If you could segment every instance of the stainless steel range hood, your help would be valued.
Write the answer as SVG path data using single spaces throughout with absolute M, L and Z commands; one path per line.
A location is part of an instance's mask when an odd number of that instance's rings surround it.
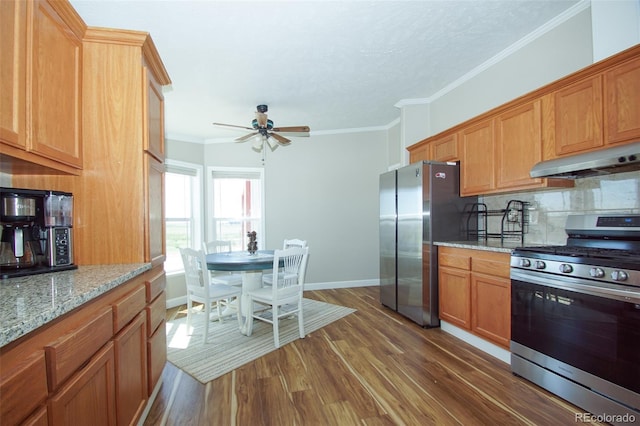
M 535 165 L 530 172 L 531 178 L 541 178 L 539 177 L 574 179 L 593 176 L 599 176 L 623 172 L 640 170 L 640 142 L 637 142 L 629 144 L 605 149 L 541 162 Z

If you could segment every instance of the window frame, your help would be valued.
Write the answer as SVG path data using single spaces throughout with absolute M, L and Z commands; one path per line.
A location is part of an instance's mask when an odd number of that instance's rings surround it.
M 260 227 L 262 231 L 258 238 L 258 249 L 263 249 L 266 239 L 265 214 L 265 177 L 264 168 L 256 167 L 237 167 L 215 166 L 209 166 L 207 169 L 207 177 L 205 182 L 206 190 L 207 210 L 206 208 L 207 215 L 214 217 L 213 179 L 215 173 L 245 174 L 258 174 L 260 182 L 260 195 L 261 199 L 260 220 Z M 211 220 L 205 220 L 204 223 L 206 234 L 205 242 L 218 239 L 216 235 L 216 230 Z
M 198 250 L 202 248 L 204 221 L 204 181 L 203 166 L 199 164 L 175 160 L 165 159 L 165 203 L 169 201 L 166 191 L 166 174 L 168 173 L 192 176 L 193 180 L 191 191 L 191 216 L 190 220 L 192 225 L 191 234 L 191 248 Z M 169 276 L 183 274 L 184 270 L 183 265 L 179 269 L 171 270 L 167 270 L 165 260 L 165 273 Z M 169 218 L 165 208 L 165 228 L 172 219 Z M 183 220 L 178 218 L 172 218 L 176 221 Z M 167 252 L 166 257 L 170 256 Z M 186 173 L 180 173 L 181 170 Z

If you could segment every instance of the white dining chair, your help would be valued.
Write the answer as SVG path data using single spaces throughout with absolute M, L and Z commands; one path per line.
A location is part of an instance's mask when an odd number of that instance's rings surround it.
M 285 239 L 283 242 L 283 249 L 286 249 L 296 247 L 303 248 L 307 247 L 307 241 L 299 239 Z M 268 286 L 272 285 L 273 277 L 272 273 L 263 274 L 262 281 L 263 285 Z
M 236 286 L 242 286 L 242 274 L 222 271 L 210 271 L 211 277 L 213 283 L 224 284 Z M 212 240 L 202 244 L 205 254 L 218 253 L 231 252 L 231 241 L 225 240 Z
M 279 322 L 281 318 L 292 316 L 297 313 L 299 333 L 300 338 L 304 338 L 303 305 L 303 299 L 304 281 L 308 258 L 309 248 L 294 247 L 286 250 L 275 250 L 273 264 L 273 276 L 277 278 L 270 287 L 264 287 L 248 292 L 248 301 L 251 314 L 248 323 L 248 336 L 252 333 L 253 318 L 262 321 L 272 324 L 275 344 L 276 348 L 280 347 L 279 330 Z M 253 304 L 264 305 L 267 309 L 256 312 Z M 293 307 L 293 309 L 283 309 L 286 304 L 288 308 Z M 282 268 L 278 267 L 282 261 Z
M 238 309 L 233 309 L 236 313 L 239 325 L 242 326 L 242 320 L 240 306 L 241 287 L 218 283 L 213 283 L 206 265 L 206 259 L 204 251 L 187 248 L 181 248 L 180 253 L 183 261 L 185 272 L 185 278 L 187 290 L 187 329 L 191 330 L 193 303 L 195 302 L 204 304 L 204 332 L 203 343 L 206 343 L 208 335 L 211 310 L 213 303 L 216 307 L 219 321 L 223 322 L 223 316 L 221 308 L 226 302 L 232 299 L 237 300 L 238 305 Z

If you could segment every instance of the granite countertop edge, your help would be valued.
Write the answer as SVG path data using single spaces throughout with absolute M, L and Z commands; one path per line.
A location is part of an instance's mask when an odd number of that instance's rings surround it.
M 146 263 L 130 264 L 96 265 L 80 266 L 74 270 L 49 273 L 0 280 L 0 347 L 5 346 L 44 325 L 64 315 L 143 273 L 151 269 L 151 264 Z
M 481 241 L 449 241 L 445 242 L 434 242 L 434 245 L 459 248 L 471 249 L 496 252 L 506 253 L 510 254 L 515 249 L 524 245 L 519 242 Z

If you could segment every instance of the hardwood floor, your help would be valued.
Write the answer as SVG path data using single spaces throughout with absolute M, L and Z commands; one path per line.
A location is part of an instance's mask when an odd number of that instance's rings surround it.
M 305 292 L 305 297 L 355 308 L 356 312 L 205 385 L 168 363 L 163 374 L 163 385 L 144 424 L 149 425 L 394 425 L 563 425 L 576 423 L 576 414 L 582 410 L 522 379 L 512 375 L 508 365 L 438 329 L 424 329 L 380 305 L 378 287 L 354 288 Z M 181 314 L 175 309 L 168 312 L 168 318 Z

